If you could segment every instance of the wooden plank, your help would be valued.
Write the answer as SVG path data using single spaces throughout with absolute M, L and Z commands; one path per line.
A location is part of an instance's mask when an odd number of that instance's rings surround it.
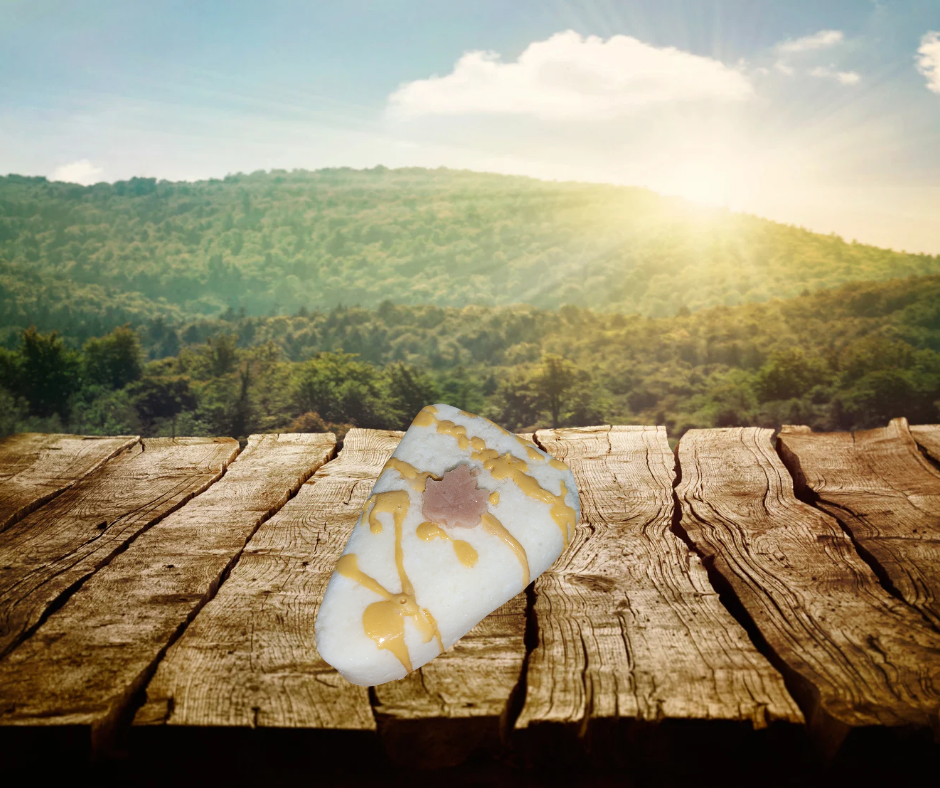
M 527 601 L 523 592 L 488 616 L 447 651 L 404 679 L 374 688 L 374 712 L 385 751 L 396 762 L 413 767 L 440 768 L 462 763 L 475 749 L 500 750 L 508 743 L 515 703 L 526 654 L 525 638 Z M 532 441 L 531 432 L 519 436 Z
M 516 726 L 522 735 L 542 734 L 597 738 L 666 721 L 725 721 L 747 730 L 764 728 L 773 723 L 802 723 L 802 715 L 785 688 L 781 676 L 754 647 L 746 633 L 722 605 L 698 557 L 672 532 L 674 461 L 663 427 L 593 427 L 538 432 L 537 441 L 549 452 L 568 463 L 577 478 L 583 512 L 571 545 L 551 570 L 535 581 L 535 611 L 539 642 L 529 656 L 525 703 Z
M 50 609 L 66 598 L 80 583 L 104 565 L 140 533 L 215 482 L 238 451 L 238 443 L 230 439 L 192 438 L 155 438 L 139 442 L 47 504 L 8 528 L 0 537 L 0 657 L 24 639 Z
M 121 451 L 137 442 L 137 436 L 123 436 L 103 438 L 70 435 L 27 433 L 0 438 L 0 532 L 53 498 L 82 478 L 98 468 Z
M 940 703 L 940 637 L 918 613 L 886 591 L 833 518 L 795 498 L 792 479 L 771 445 L 771 429 L 691 430 L 681 440 L 677 449 L 683 476 L 677 492 L 682 508 L 681 526 L 731 589 L 758 630 L 805 712 L 812 732 L 825 752 L 834 753 L 851 731 L 876 726 L 926 727 L 936 722 Z
M 405 678 L 375 687 L 375 715 L 385 751 L 394 762 L 417 768 L 440 768 L 459 764 L 475 751 L 483 749 L 497 751 L 507 744 L 512 722 L 512 712 L 525 658 L 526 596 L 521 593 L 488 616 L 448 650 Z
M 374 733 L 375 724 L 366 687 L 351 685 L 320 658 L 315 648 L 314 622 L 329 577 L 379 473 L 400 440 L 401 433 L 355 429 L 348 433 L 339 457 L 323 466 L 276 515 L 261 525 L 217 595 L 201 611 L 162 661 L 147 688 L 146 700 L 135 719 L 135 726 L 150 726 L 152 731 L 173 726 L 206 726 L 272 728 L 302 728 Z
M 940 425 L 911 425 L 910 430 L 916 442 L 931 459 L 936 463 L 940 463 Z
M 781 456 L 794 478 L 798 491 L 807 490 L 818 506 L 838 519 L 850 533 L 859 551 L 889 589 L 922 612 L 940 632 L 940 474 L 920 452 L 905 419 L 893 419 L 887 427 L 853 433 L 813 433 L 806 428 L 784 427 L 779 438 Z
M 278 510 L 309 476 L 329 458 L 335 447 L 334 435 L 251 435 L 246 448 L 217 483 L 138 537 L 129 548 L 100 570 L 29 638 L 0 662 L 0 725 L 84 727 L 96 751 L 109 743 L 114 726 L 126 712 L 132 698 L 150 676 L 164 650 L 212 595 L 260 523 Z

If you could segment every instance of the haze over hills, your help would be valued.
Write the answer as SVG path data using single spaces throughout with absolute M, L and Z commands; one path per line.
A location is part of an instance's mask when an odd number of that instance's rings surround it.
M 0 340 L 10 347 L 18 331 L 32 324 L 82 338 L 100 334 L 126 321 L 139 325 L 157 318 L 174 325 L 239 309 L 250 315 L 288 314 L 345 305 L 377 306 L 383 302 L 445 306 L 527 304 L 548 310 L 568 305 L 658 317 L 717 306 L 785 298 L 850 282 L 940 273 L 940 257 L 882 250 L 749 216 L 704 208 L 635 188 L 553 182 L 452 170 L 384 169 L 367 170 L 272 171 L 192 183 L 140 179 L 88 187 L 17 176 L 0 177 Z

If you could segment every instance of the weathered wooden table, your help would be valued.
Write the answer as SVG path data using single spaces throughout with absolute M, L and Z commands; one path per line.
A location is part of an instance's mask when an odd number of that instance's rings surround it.
M 144 782 L 219 780 L 255 782 L 290 760 L 306 775 L 323 755 L 334 763 L 320 778 L 351 784 L 367 779 L 408 782 L 415 769 L 439 769 L 448 779 L 511 783 L 616 774 L 635 783 L 665 775 L 732 778 L 762 772 L 766 784 L 872 765 L 936 767 L 940 729 L 940 471 L 940 426 L 912 427 L 900 418 L 882 430 L 816 435 L 804 428 L 766 429 L 703 430 L 686 433 L 673 454 L 662 427 L 603 427 L 538 431 L 533 439 L 570 465 L 578 480 L 583 512 L 571 546 L 550 570 L 444 654 L 404 680 L 369 689 L 350 685 L 317 656 L 313 622 L 330 573 L 377 475 L 397 444 L 401 433 L 353 429 L 337 456 L 332 434 L 253 435 L 243 450 L 231 439 L 155 439 L 22 435 L 0 440 L 0 755 L 7 770 L 117 763 Z M 181 772 L 180 765 L 199 761 L 199 771 Z

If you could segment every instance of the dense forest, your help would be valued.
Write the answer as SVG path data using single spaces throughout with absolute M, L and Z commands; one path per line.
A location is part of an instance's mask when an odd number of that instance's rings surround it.
M 193 183 L 173 183 L 144 178 L 89 187 L 18 176 L 0 177 L 0 346 L 16 348 L 29 325 L 85 341 L 125 323 L 176 325 L 242 311 L 249 316 L 283 315 L 355 305 L 374 309 L 385 303 L 453 307 L 525 304 L 551 311 L 567 306 L 661 318 L 712 307 L 787 298 L 851 282 L 940 273 L 940 258 L 881 250 L 748 216 L 698 207 L 641 189 L 539 180 L 450 170 L 369 170 L 273 171 Z M 350 337 L 344 347 L 360 350 Z
M 29 430 L 110 433 L 244 435 L 265 430 L 344 431 L 349 425 L 402 428 L 424 403 L 441 400 L 489 416 L 511 429 L 609 422 L 665 424 L 674 439 L 690 427 L 803 423 L 822 430 L 877 426 L 900 414 L 920 423 L 940 420 L 940 275 L 876 283 L 857 283 L 784 300 L 708 309 L 661 318 L 596 311 L 569 305 L 550 311 L 531 306 L 465 307 L 410 306 L 385 302 L 374 308 L 299 309 L 291 316 L 255 316 L 233 309 L 216 318 L 171 322 L 160 316 L 85 340 L 29 328 L 16 333 L 10 348 L 0 350 L 0 433 Z

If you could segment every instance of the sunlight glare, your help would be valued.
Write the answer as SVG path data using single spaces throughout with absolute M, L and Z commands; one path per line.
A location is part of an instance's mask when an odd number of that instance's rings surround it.
M 715 146 L 688 152 L 678 157 L 662 172 L 657 190 L 663 193 L 681 197 L 709 207 L 729 207 L 736 202 L 742 191 L 748 190 L 747 185 L 751 179 L 746 159 L 743 154 Z

